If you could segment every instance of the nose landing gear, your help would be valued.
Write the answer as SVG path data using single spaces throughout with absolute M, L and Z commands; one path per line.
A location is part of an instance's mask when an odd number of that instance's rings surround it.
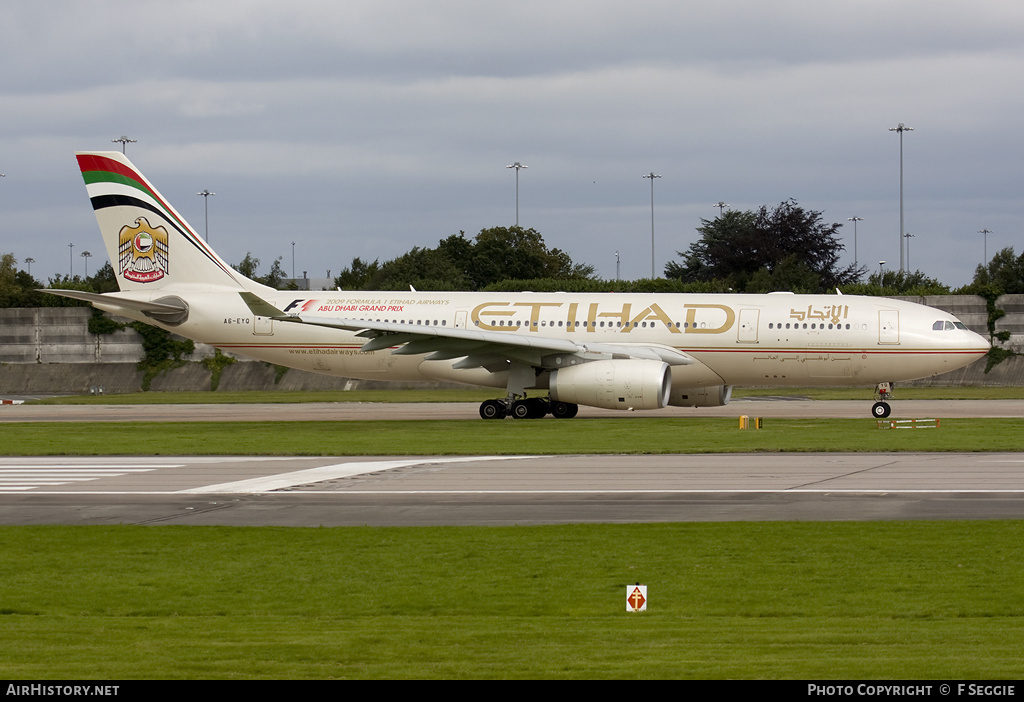
M 876 386 L 875 392 L 875 396 L 878 400 L 872 407 L 872 415 L 877 419 L 883 419 L 889 417 L 891 413 L 891 407 L 886 401 L 892 392 L 892 382 L 880 383 Z

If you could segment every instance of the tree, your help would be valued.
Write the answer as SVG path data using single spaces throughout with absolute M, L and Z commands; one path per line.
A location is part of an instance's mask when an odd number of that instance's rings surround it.
M 980 288 L 991 287 L 998 295 L 1005 294 L 1017 294 L 1024 293 L 1024 253 L 1017 257 L 1012 247 L 1006 247 L 995 254 L 987 265 L 979 265 L 976 269 L 974 279 L 970 287 Z
M 247 252 L 242 261 L 236 265 L 231 266 L 247 278 L 276 289 L 281 289 L 286 277 L 285 273 L 281 266 L 281 261 L 283 257 L 280 256 L 275 259 L 268 274 L 264 276 L 256 275 L 260 264 L 260 259 L 252 256 L 251 252 Z
M 585 279 L 593 275 L 593 266 L 573 263 L 568 254 L 558 249 L 548 249 L 538 231 L 515 226 L 484 229 L 470 241 L 463 231 L 441 240 L 435 249 L 415 247 L 408 252 L 384 264 L 364 262 L 358 257 L 334 279 L 337 286 L 347 289 L 405 290 L 411 285 L 418 290 L 478 290 L 503 280 L 548 279 Z
M 350 290 L 372 290 L 381 289 L 380 283 L 375 282 L 379 277 L 381 268 L 377 259 L 368 264 L 358 257 L 354 257 L 350 267 L 343 269 L 334 282 L 337 287 Z
M 108 261 L 93 275 L 85 280 L 88 282 L 97 293 L 117 292 L 119 288 L 114 270 L 110 262 Z
M 928 276 L 918 269 L 913 272 L 895 270 L 891 271 L 876 271 L 870 275 L 867 281 L 844 286 L 842 292 L 846 294 L 877 296 L 912 296 L 943 295 L 950 294 L 950 288 L 934 278 Z
M 866 270 L 852 265 L 845 268 L 838 268 L 839 254 L 845 248 L 836 236 L 840 223 L 824 224 L 821 212 L 802 209 L 793 199 L 781 203 L 773 209 L 763 206 L 757 211 L 729 211 L 712 220 L 703 219 L 698 231 L 702 237 L 685 252 L 679 252 L 683 263 L 670 262 L 665 268 L 665 276 L 677 278 L 686 282 L 724 280 L 737 292 L 755 292 L 786 289 L 796 292 L 825 292 L 841 285 L 856 282 Z
M 540 233 L 536 230 L 515 226 L 484 229 L 475 237 L 472 253 L 472 265 L 470 274 L 477 289 L 492 283 L 507 279 L 558 278 L 566 279 L 590 277 L 593 273 L 593 267 L 585 264 L 574 264 L 568 254 L 558 249 L 548 249 Z

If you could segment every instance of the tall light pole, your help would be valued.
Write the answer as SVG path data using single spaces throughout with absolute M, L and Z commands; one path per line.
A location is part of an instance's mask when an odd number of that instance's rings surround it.
M 620 281 L 620 254 L 618 250 L 615 251 L 616 265 L 616 281 Z
M 653 171 L 648 174 L 641 176 L 646 179 L 650 179 L 651 185 L 651 237 L 652 243 L 651 266 L 651 280 L 655 279 L 655 252 L 654 219 L 654 180 L 661 177 L 661 175 L 655 174 Z
M 137 139 L 132 139 L 124 135 L 123 135 L 118 138 L 112 139 L 113 143 L 122 143 L 122 153 L 125 154 L 126 152 L 126 143 L 137 143 Z
M 982 230 L 979 230 L 978 233 L 982 233 L 984 236 L 984 259 L 982 263 L 983 266 L 987 266 L 988 262 L 987 251 L 987 235 L 990 233 L 994 233 L 986 228 Z
M 528 167 L 517 161 L 513 164 L 506 166 L 506 168 L 515 169 L 516 173 L 516 226 L 519 227 L 519 171 Z
M 32 257 L 27 257 L 23 260 L 28 266 L 28 274 L 30 278 L 31 276 L 31 264 L 35 262 L 35 259 Z
M 858 263 L 857 250 L 857 224 L 859 221 L 863 221 L 863 218 L 856 216 L 847 219 L 854 223 L 854 245 L 855 267 L 856 268 Z
M 720 208 L 720 218 L 724 213 L 724 208 L 730 206 L 729 204 L 724 202 L 725 201 L 720 201 L 712 206 Z
M 879 261 L 880 274 L 879 278 L 880 290 L 884 292 L 884 287 L 883 283 L 884 277 L 884 272 L 883 268 L 886 262 L 885 260 Z
M 85 259 L 85 277 L 88 278 L 88 259 L 92 257 L 91 251 L 85 250 L 80 253 L 81 257 Z
M 906 241 L 906 270 L 908 274 L 911 268 L 910 257 L 910 243 L 909 239 L 914 237 L 914 235 L 908 232 L 903 235 L 903 236 Z
M 69 243 L 69 278 L 73 276 L 73 253 L 74 243 Z
M 208 200 L 209 196 L 213 196 L 216 194 L 206 189 L 197 193 L 197 196 L 204 196 L 205 229 L 205 237 L 207 244 L 209 240 L 208 233 Z
M 293 281 L 295 278 L 295 248 L 296 242 L 292 240 L 291 244 L 292 250 L 292 275 Z
M 900 231 L 899 235 L 900 253 L 900 267 L 901 273 L 904 269 L 903 239 L 904 227 L 904 181 L 903 170 L 903 132 L 913 131 L 913 127 L 907 127 L 902 122 L 896 127 L 890 128 L 889 131 L 894 131 L 899 133 L 900 139 Z

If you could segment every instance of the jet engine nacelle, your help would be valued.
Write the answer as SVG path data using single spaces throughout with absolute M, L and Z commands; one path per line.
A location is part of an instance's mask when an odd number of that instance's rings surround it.
M 732 385 L 718 385 L 705 387 L 687 388 L 672 388 L 669 402 L 672 406 L 695 407 L 711 407 L 727 405 L 731 398 Z
M 660 409 L 668 405 L 671 386 L 671 379 L 668 365 L 662 361 L 638 359 L 619 359 L 588 362 L 554 371 L 550 375 L 549 386 L 551 398 L 556 401 L 611 409 Z

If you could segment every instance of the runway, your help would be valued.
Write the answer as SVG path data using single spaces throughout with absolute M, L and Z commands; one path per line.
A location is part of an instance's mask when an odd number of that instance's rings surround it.
M 1024 518 L 1024 454 L 889 453 L 774 454 L 418 457 L 90 457 L 0 458 L 0 524 L 176 524 L 315 526 L 369 525 L 380 526 L 552 524 L 592 522 L 622 523 L 700 521 L 962 519 Z M 476 403 L 412 404 L 356 403 L 316 403 L 296 405 L 123 405 L 77 406 L 9 405 L 0 408 L 0 423 L 55 421 L 218 421 L 476 419 Z M 724 407 L 627 413 L 581 408 L 580 416 L 667 416 L 864 417 L 870 402 L 769 398 L 736 401 Z M 996 401 L 894 401 L 894 417 L 1003 417 L 1024 415 L 1024 400 Z
M 286 404 L 178 404 L 156 405 L 0 405 L 0 422 L 81 421 L 316 421 L 450 419 L 479 420 L 478 403 L 322 403 Z M 864 401 L 822 401 L 788 398 L 741 398 L 721 407 L 691 408 L 673 407 L 657 410 L 627 412 L 589 407 L 580 407 L 579 418 L 598 417 L 736 417 L 742 414 L 779 418 L 870 418 L 871 398 L 867 392 Z M 897 400 L 892 402 L 894 419 L 904 417 L 1024 417 L 1024 400 Z M 569 421 L 548 419 L 543 421 Z
M 618 523 L 693 521 L 978 519 L 1024 518 L 1024 455 L 1020 454 L 733 454 L 647 456 L 353 457 L 169 457 L 7 458 L 0 460 L 0 524 L 167 524 L 321 526 L 527 525 L 593 522 Z

